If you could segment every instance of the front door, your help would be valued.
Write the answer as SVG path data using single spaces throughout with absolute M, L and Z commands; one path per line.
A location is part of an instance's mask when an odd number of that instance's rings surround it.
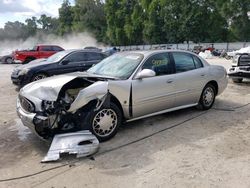
M 170 60 L 169 54 L 165 52 L 166 53 L 155 54 L 148 58 L 142 66 L 140 70 L 146 69 L 150 69 L 155 71 L 156 75 L 152 77 L 140 79 L 136 79 L 132 80 L 132 110 L 133 118 L 139 117 L 145 115 L 157 112 L 170 108 L 172 108 L 175 100 L 175 93 L 173 83 L 173 76 L 174 78 L 173 69 L 173 65 Z

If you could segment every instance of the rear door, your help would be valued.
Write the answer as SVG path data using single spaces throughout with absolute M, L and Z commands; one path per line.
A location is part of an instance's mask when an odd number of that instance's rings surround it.
M 73 72 L 80 71 L 82 71 L 82 66 L 87 60 L 87 54 L 84 52 L 73 52 L 64 58 L 59 62 L 54 70 L 52 70 L 54 75 L 57 74 L 61 74 Z M 68 63 L 66 64 L 61 63 L 64 61 L 68 61 Z
M 142 64 L 141 70 L 146 69 L 150 69 L 156 71 L 156 76 L 148 78 L 136 79 L 132 80 L 132 104 L 133 118 L 153 113 L 167 109 L 172 108 L 175 100 L 175 93 L 173 83 L 174 74 L 173 73 L 173 65 L 170 60 L 169 54 L 165 52 L 166 53 L 160 53 L 153 55 L 147 59 L 143 65 Z
M 207 68 L 203 67 L 203 65 L 199 58 L 189 53 L 181 52 L 173 52 L 172 51 L 171 56 L 174 60 L 176 73 L 174 79 L 174 85 L 176 92 L 176 98 L 175 107 L 184 105 L 188 105 L 193 104 L 198 102 L 203 88 L 205 84 L 207 75 Z
M 83 71 L 87 70 L 88 69 L 98 63 L 107 56 L 104 55 L 104 54 L 96 52 L 87 52 L 87 62 L 86 60 L 83 64 Z
M 39 49 L 39 58 L 47 58 L 56 52 L 53 52 L 52 46 L 40 46 Z

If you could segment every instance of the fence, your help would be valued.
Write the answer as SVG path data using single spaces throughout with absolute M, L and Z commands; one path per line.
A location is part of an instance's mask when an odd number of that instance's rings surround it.
M 142 50 L 161 49 L 177 49 L 186 50 L 190 50 L 194 49 L 195 46 L 202 46 L 203 48 L 212 47 L 216 49 L 221 50 L 231 51 L 238 50 L 244 47 L 250 46 L 250 42 L 233 42 L 231 43 L 190 43 L 172 44 L 163 44 L 145 45 L 140 45 L 122 46 L 118 46 L 122 51 L 125 50 Z

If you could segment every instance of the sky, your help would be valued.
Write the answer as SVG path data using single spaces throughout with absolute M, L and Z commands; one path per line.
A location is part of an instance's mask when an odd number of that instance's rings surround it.
M 63 1 L 64 0 L 0 0 L 0 28 L 3 28 L 5 23 L 9 21 L 13 22 L 16 21 L 25 22 L 25 19 L 30 18 L 33 16 L 40 17 L 41 14 L 46 14 L 47 16 L 58 17 L 58 9 L 61 5 Z M 73 4 L 74 0 L 70 0 L 71 4 Z

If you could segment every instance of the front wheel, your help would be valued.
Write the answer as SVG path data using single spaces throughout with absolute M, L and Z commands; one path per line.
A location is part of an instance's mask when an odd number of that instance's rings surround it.
M 31 82 L 43 79 L 47 77 L 48 76 L 42 73 L 37 73 L 39 74 L 36 74 L 32 77 Z
M 98 110 L 97 111 L 91 110 L 85 118 L 84 122 L 83 123 L 83 129 L 88 129 L 96 136 L 99 141 L 106 141 L 110 139 L 115 136 L 117 132 L 120 125 L 121 125 L 122 115 L 120 110 L 117 106 L 117 105 L 111 102 L 110 107 L 106 108 L 102 107 Z
M 211 84 L 207 84 L 204 88 L 201 95 L 198 106 L 197 107 L 202 110 L 206 110 L 210 109 L 213 105 L 215 100 L 216 92 L 215 87 Z

